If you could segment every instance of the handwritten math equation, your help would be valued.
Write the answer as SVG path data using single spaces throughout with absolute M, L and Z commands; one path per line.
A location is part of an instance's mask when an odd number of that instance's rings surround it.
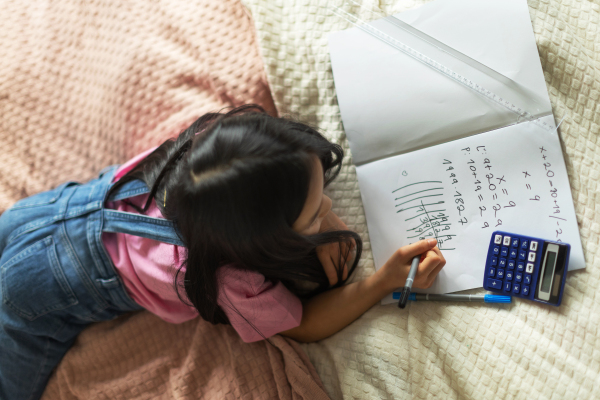
M 512 179 L 514 184 L 522 185 L 531 192 L 531 196 L 527 196 L 529 202 L 540 202 L 544 196 L 550 196 L 553 204 L 551 213 L 548 217 L 556 220 L 557 227 L 555 231 L 556 235 L 554 239 L 560 242 L 563 231 L 560 227 L 560 221 L 567 222 L 565 218 L 560 216 L 559 193 L 558 189 L 553 183 L 552 178 L 556 175 L 548 158 L 547 151 L 543 146 L 538 149 L 540 160 L 544 168 L 542 176 L 539 171 L 522 171 L 522 177 L 509 176 L 495 166 L 484 145 L 473 147 L 461 148 L 462 156 L 457 162 L 462 163 L 461 171 L 468 171 L 467 175 L 459 177 L 452 161 L 444 159 L 443 163 L 447 177 L 448 183 L 456 188 L 459 179 L 464 179 L 469 182 L 473 193 L 467 193 L 469 198 L 476 199 L 474 204 L 467 205 L 461 192 L 455 190 L 455 196 L 456 207 L 459 217 L 457 222 L 463 225 L 468 223 L 467 217 L 463 215 L 467 207 L 476 207 L 477 214 L 484 221 L 480 224 L 481 229 L 496 228 L 503 224 L 503 218 L 511 217 L 511 210 L 518 207 L 516 200 L 509 193 L 508 184 Z M 547 185 L 546 192 L 543 187 L 547 179 Z M 471 196 L 474 193 L 476 197 Z
M 452 233 L 452 223 L 446 209 L 445 201 L 442 199 L 444 195 L 444 188 L 441 181 L 427 181 L 417 182 L 403 186 L 392 191 L 395 203 L 396 213 L 401 214 L 407 224 L 406 228 L 407 238 L 412 241 L 421 240 L 427 238 L 433 238 L 437 239 L 439 250 L 456 250 L 451 245 L 451 241 L 456 235 Z
M 402 219 L 407 239 L 411 242 L 427 238 L 436 238 L 440 249 L 454 250 L 460 241 L 455 238 L 466 228 L 484 233 L 493 231 L 504 225 L 512 226 L 530 215 L 537 221 L 551 224 L 554 228 L 555 237 L 548 237 L 561 243 L 563 236 L 563 229 L 567 232 L 567 212 L 564 202 L 569 200 L 567 192 L 559 187 L 556 165 L 554 170 L 552 166 L 561 160 L 552 160 L 552 152 L 540 145 L 525 149 L 512 157 L 506 157 L 506 151 L 486 147 L 485 143 L 478 143 L 482 145 L 457 148 L 453 154 L 447 154 L 430 173 L 426 179 L 423 172 L 418 179 L 405 182 L 406 170 L 402 174 L 403 186 L 391 189 L 396 214 Z M 520 163 L 518 158 L 525 155 L 539 157 L 539 162 Z M 551 221 L 545 220 L 545 214 Z
M 554 186 L 553 181 L 555 174 L 553 170 L 551 169 L 552 165 L 548 159 L 548 150 L 541 146 L 538 153 L 544 169 L 543 176 L 532 172 L 531 174 L 527 171 L 523 171 L 524 177 L 523 179 L 528 181 L 524 186 L 529 190 L 534 191 L 534 182 L 538 186 L 545 186 L 545 182 L 546 178 L 548 183 L 547 189 L 542 191 L 542 195 L 536 194 L 528 200 L 533 201 L 540 201 L 544 195 L 550 196 L 553 205 L 551 214 L 548 217 L 556 220 L 557 226 L 555 230 L 556 235 L 554 239 L 558 242 L 562 242 L 561 237 L 563 231 L 560 227 L 560 221 L 567 222 L 567 219 L 559 215 L 561 214 L 561 209 L 559 203 L 559 193 L 558 188 Z
M 458 163 L 456 169 L 451 160 L 444 159 L 443 163 L 450 182 L 455 188 L 456 207 L 460 218 L 457 222 L 464 226 L 470 221 L 462 214 L 466 209 L 467 205 L 464 200 L 465 196 L 456 189 L 456 185 L 459 181 L 457 174 L 458 164 L 461 164 L 460 169 L 464 172 L 466 167 L 467 175 L 459 177 L 466 181 L 476 196 L 476 202 L 467 206 L 476 207 L 476 212 L 482 220 L 481 229 L 496 228 L 503 224 L 502 218 L 509 213 L 511 209 L 517 207 L 516 203 L 510 196 L 508 185 L 509 178 L 495 167 L 488 153 L 485 145 L 473 147 L 466 147 L 461 149 L 462 157 L 458 160 L 454 160 Z M 473 215 L 472 209 L 467 213 Z

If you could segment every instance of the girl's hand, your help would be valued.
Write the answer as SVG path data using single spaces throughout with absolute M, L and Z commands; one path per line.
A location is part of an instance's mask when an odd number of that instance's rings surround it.
M 339 243 L 329 243 L 329 244 L 318 246 L 316 250 L 317 254 L 331 285 L 337 284 L 338 279 L 338 275 L 340 256 L 340 247 Z M 349 230 L 346 225 L 336 214 L 331 211 L 329 211 L 322 221 L 319 233 L 328 231 L 341 230 Z M 343 268 L 342 279 L 346 279 L 348 275 L 348 269 L 354 261 L 355 250 L 356 246 L 353 240 L 348 258 L 342 268 Z M 347 250 L 347 245 L 342 243 L 341 254 L 345 254 Z
M 404 285 L 414 256 L 422 255 L 413 286 L 417 288 L 425 288 L 430 286 L 441 269 L 445 264 L 445 260 L 436 246 L 438 242 L 425 240 L 398 249 L 382 267 L 374 274 L 362 280 L 328 290 L 315 296 L 303 303 L 303 312 L 300 326 L 280 333 L 302 342 L 311 342 L 321 340 L 341 330 L 394 290 Z M 345 227 L 344 223 L 337 222 L 337 227 Z M 336 221 L 338 217 L 330 216 L 330 221 Z
M 410 269 L 412 260 L 414 256 L 421 255 L 419 266 L 413 283 L 413 287 L 422 289 L 429 288 L 433 283 L 437 275 L 447 262 L 437 246 L 437 241 L 434 239 L 426 239 L 400 248 L 393 254 L 379 271 L 381 280 L 387 285 L 389 290 L 393 290 L 400 287 L 404 286 Z

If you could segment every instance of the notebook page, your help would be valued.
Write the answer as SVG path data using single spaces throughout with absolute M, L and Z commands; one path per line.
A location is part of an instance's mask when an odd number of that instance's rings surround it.
M 496 229 L 571 244 L 569 270 L 584 268 L 585 262 L 567 174 L 557 132 L 549 133 L 531 123 L 526 122 L 356 167 L 367 221 L 376 269 L 380 268 L 397 248 L 431 236 L 437 239 L 447 263 L 430 289 L 418 292 L 435 293 L 446 293 L 482 287 L 485 262 L 491 233 Z M 382 303 L 394 302 L 389 295 Z M 552 123 L 552 117 L 546 117 L 546 123 Z

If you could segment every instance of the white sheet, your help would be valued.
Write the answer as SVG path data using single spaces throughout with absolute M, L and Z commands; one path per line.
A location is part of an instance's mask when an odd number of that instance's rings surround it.
M 492 231 L 499 230 L 568 243 L 571 247 L 569 270 L 585 268 L 585 263 L 567 175 L 557 134 L 545 131 L 532 123 L 527 122 L 457 140 L 420 150 L 365 164 L 356 168 L 367 219 L 376 269 L 380 268 L 397 248 L 430 237 L 437 238 L 447 264 L 430 289 L 414 291 L 429 293 L 445 293 L 481 287 L 483 283 L 485 261 Z M 390 294 L 381 303 L 385 304 L 395 302 Z
M 343 121 L 355 164 L 361 165 L 370 160 L 406 152 L 497 128 L 517 121 L 517 115 L 430 68 L 354 26 L 353 28 L 329 34 L 329 46 L 336 89 Z M 535 95 L 535 100 L 523 105 L 523 109 L 535 109 L 532 114 L 551 114 L 551 108 L 525 0 L 437 0 L 417 9 L 394 15 L 399 19 L 515 81 Z M 431 57 L 449 66 L 459 73 L 465 70 L 465 66 L 430 46 L 422 46 L 410 35 L 383 21 L 373 21 L 374 26 L 385 31 L 399 40 L 429 53 Z M 480 85 L 519 104 L 520 98 L 503 84 L 467 67 L 467 71 Z
M 599 341 L 600 299 L 598 289 L 600 285 L 600 186 L 598 182 L 600 167 L 600 143 L 598 139 L 600 122 L 598 89 L 600 65 L 593 48 L 600 42 L 600 15 L 596 4 L 589 1 L 548 0 L 543 2 L 529 1 L 529 13 L 556 120 L 566 117 L 559 130 L 587 264 L 585 269 L 568 273 L 562 305 L 556 308 L 522 300 L 509 305 L 458 304 L 431 302 L 413 303 L 402 312 L 394 305 L 376 305 L 338 334 L 319 342 L 303 345 L 333 399 L 555 399 L 600 399 Z M 347 153 L 340 175 L 325 191 L 333 199 L 333 209 L 364 241 L 363 258 L 351 280 L 363 279 L 374 272 L 370 238 L 352 158 L 341 122 L 329 61 L 328 33 L 349 28 L 348 24 L 328 10 L 329 0 L 278 2 L 259 0 L 245 0 L 252 14 L 275 103 L 281 115 L 295 114 L 319 127 L 328 138 L 340 144 Z M 428 0 L 408 0 L 395 2 L 378 2 L 386 15 L 421 6 Z M 367 7 L 374 7 L 372 2 L 364 2 Z M 506 63 L 515 62 L 508 56 Z
M 329 35 L 333 71 L 342 117 L 354 158 L 372 244 L 375 268 L 380 269 L 396 249 L 430 235 L 439 239 L 447 264 L 427 293 L 448 293 L 482 286 L 486 254 L 492 231 L 501 230 L 551 240 L 559 240 L 571 244 L 570 270 L 584 268 L 585 264 L 566 170 L 557 134 L 538 126 L 541 121 L 554 128 L 552 111 L 544 81 L 525 0 L 437 0 L 413 11 L 397 14 L 399 18 L 454 49 L 506 76 L 509 82 L 523 87 L 526 91 L 515 91 L 514 87 L 472 68 L 426 42 L 381 19 L 371 23 L 377 28 L 461 74 L 534 114 L 548 115 L 533 122 L 517 122 L 517 115 L 434 70 L 356 27 Z M 437 200 L 420 206 L 403 196 L 412 207 L 403 213 L 396 213 L 402 203 L 394 193 L 395 188 L 421 181 L 435 182 L 424 199 Z M 431 215 L 421 216 L 427 210 L 444 209 L 435 222 Z M 473 147 L 469 158 L 460 155 L 459 149 Z M 547 161 L 534 154 L 544 145 Z M 474 150 L 478 145 L 485 145 L 488 157 Z M 394 302 L 390 294 L 383 300 L 383 304 Z M 453 165 L 442 163 L 446 159 L 455 160 Z M 445 224 L 437 228 L 429 225 L 440 222 Z M 429 228 L 420 234 L 413 229 Z M 522 178 L 527 171 L 529 180 Z M 486 159 L 494 160 L 484 165 Z

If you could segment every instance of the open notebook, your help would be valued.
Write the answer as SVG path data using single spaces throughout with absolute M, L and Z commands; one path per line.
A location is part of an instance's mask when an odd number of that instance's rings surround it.
M 545 239 L 562 241 L 571 244 L 569 270 L 584 268 L 585 263 L 566 169 L 525 0 L 437 0 L 416 9 L 394 16 L 466 57 L 475 60 L 504 79 L 466 65 L 458 59 L 381 20 L 372 21 L 371 25 L 469 77 L 488 89 L 527 108 L 535 118 L 525 119 L 409 56 L 357 27 L 330 34 L 329 43 L 336 90 L 342 118 L 356 167 L 376 268 L 380 268 L 397 248 L 427 237 L 437 238 L 447 262 L 432 288 L 421 292 L 448 293 L 482 286 L 486 254 L 491 234 L 496 229 Z M 393 302 L 390 294 L 382 303 Z

